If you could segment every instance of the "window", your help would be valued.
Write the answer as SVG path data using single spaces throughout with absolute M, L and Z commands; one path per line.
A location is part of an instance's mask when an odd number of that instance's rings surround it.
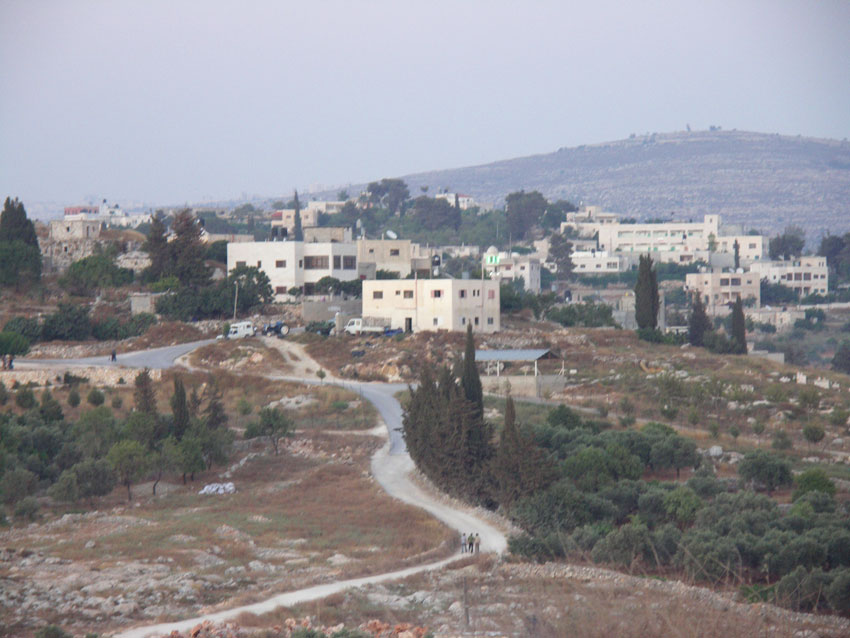
M 341 267 L 341 256 L 337 255 L 333 255 L 333 268 L 338 271 Z
M 748 246 L 749 249 L 756 249 L 756 243 L 750 243 Z
M 258 261 L 257 264 L 257 268 L 260 269 L 262 268 L 261 261 Z
M 494 323 L 494 321 L 493 317 L 488 317 L 487 320 L 488 325 L 493 325 Z
M 461 320 L 462 325 L 466 325 L 467 320 L 466 317 L 462 317 Z
M 475 297 L 479 297 L 481 291 L 479 290 L 473 290 L 472 292 L 472 296 Z
M 400 290 L 396 290 L 395 293 L 396 296 L 399 296 L 401 291 Z
M 488 293 L 488 299 L 493 300 L 491 299 L 495 299 L 495 291 L 493 290 L 489 290 Z
M 729 279 L 727 278 L 721 278 L 720 281 L 720 286 L 728 286 L 729 284 Z
M 370 248 L 368 251 L 369 254 L 374 254 L 374 248 Z
M 477 326 L 479 325 L 479 317 L 475 317 L 474 320 L 474 325 Z
M 383 299 L 383 291 L 373 291 L 373 299 Z
M 734 286 L 740 286 L 741 284 L 741 279 L 739 278 L 732 278 L 731 281 L 731 285 Z
M 238 261 L 237 260 L 236 265 L 237 268 L 246 266 L 246 262 L 244 261 Z
M 323 269 L 328 269 L 329 265 L 329 260 L 328 256 L 304 256 L 304 270 Z
M 434 298 L 441 298 L 442 296 L 442 290 L 432 290 L 431 293 L 431 297 Z
M 413 297 L 413 291 L 411 290 L 407 290 L 403 291 L 403 298 L 408 299 L 412 299 Z
M 303 266 L 303 260 L 299 260 L 298 265 L 299 268 L 302 268 Z
M 433 319 L 433 326 L 438 326 L 438 318 L 436 317 L 434 318 Z
M 284 286 L 277 286 L 275 289 L 275 293 L 278 294 L 286 294 L 288 289 Z
M 356 256 L 343 256 L 343 270 L 351 270 L 356 269 Z
M 286 260 L 276 260 L 275 264 L 276 268 L 286 268 Z
M 467 291 L 463 289 L 462 289 L 460 290 L 459 291 L 459 298 L 466 298 L 466 293 Z
M 400 252 L 399 249 L 391 249 L 390 252 L 390 256 L 399 256 Z

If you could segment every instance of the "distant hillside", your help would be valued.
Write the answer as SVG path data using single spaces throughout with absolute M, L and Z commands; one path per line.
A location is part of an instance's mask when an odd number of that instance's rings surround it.
M 447 186 L 451 191 L 468 194 L 483 202 L 500 203 L 506 194 L 520 189 L 541 191 L 549 200 L 561 198 L 603 206 L 606 210 L 641 219 L 651 217 L 697 218 L 706 213 L 721 213 L 724 223 L 738 223 L 773 234 L 792 223 L 805 227 L 810 245 L 817 245 L 822 234 L 850 232 L 850 142 L 735 131 L 705 131 L 647 135 L 609 143 L 560 149 L 553 153 L 512 159 L 479 166 L 429 172 L 404 176 L 413 195 L 420 195 L 420 186 L 429 186 L 429 194 Z

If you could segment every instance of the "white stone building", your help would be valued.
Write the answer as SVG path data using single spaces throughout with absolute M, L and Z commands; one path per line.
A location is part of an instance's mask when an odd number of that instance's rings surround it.
M 685 291 L 690 294 L 699 294 L 708 313 L 712 315 L 725 314 L 731 305 L 740 297 L 743 301 L 753 300 L 755 309 L 760 306 L 760 280 L 757 274 L 740 270 L 732 272 L 722 271 L 692 273 L 686 275 Z
M 353 243 L 320 242 L 270 241 L 227 244 L 227 268 L 228 272 L 241 265 L 256 267 L 268 276 L 275 295 L 285 295 L 291 287 L 304 288 L 306 292 L 310 292 L 311 286 L 327 275 L 342 281 L 350 281 L 361 277 L 358 267 L 357 248 Z
M 787 260 L 753 263 L 750 267 L 751 272 L 756 273 L 759 279 L 765 279 L 771 283 L 778 283 L 793 289 L 801 296 L 817 293 L 823 295 L 828 294 L 828 270 L 826 257 L 818 256 L 807 256 Z
M 541 288 L 541 265 L 540 260 L 537 256 L 527 255 L 521 255 L 517 253 L 500 252 L 492 246 L 482 255 L 482 266 L 485 272 L 495 279 L 522 280 L 526 291 L 539 293 Z
M 592 250 L 590 251 L 573 251 L 570 256 L 573 264 L 573 272 L 578 275 L 583 275 L 617 273 L 626 270 L 626 266 L 625 261 L 622 255 L 612 254 L 606 251 L 600 251 Z
M 470 323 L 475 331 L 487 333 L 497 332 L 500 328 L 500 283 L 494 280 L 454 279 L 438 279 L 372 280 L 363 282 L 363 317 L 375 320 L 384 320 L 391 328 L 409 331 L 443 330 L 464 331 Z

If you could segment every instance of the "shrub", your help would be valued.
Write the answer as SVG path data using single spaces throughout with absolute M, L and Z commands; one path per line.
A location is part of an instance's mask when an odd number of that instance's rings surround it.
M 28 387 L 25 386 L 18 389 L 14 400 L 19 408 L 26 410 L 33 408 L 36 404 L 36 398 L 32 390 Z
M 111 402 L 112 408 L 116 409 L 116 410 L 121 408 L 123 404 L 123 401 L 121 397 L 116 395 L 117 396 L 113 396 Z
M 846 425 L 849 417 L 850 419 L 850 411 L 835 406 L 829 416 L 829 421 L 831 425 L 838 427 Z
M 39 507 L 36 499 L 32 496 L 28 496 L 18 501 L 14 508 L 14 516 L 19 519 L 34 520 L 37 516 Z
M 68 633 L 58 626 L 54 625 L 48 625 L 36 631 L 35 638 L 72 638 L 71 634 Z
M 752 426 L 752 431 L 756 436 L 760 436 L 764 432 L 765 428 L 765 424 L 760 421 L 756 421 Z
M 80 393 L 73 387 L 69 393 L 67 400 L 68 405 L 72 407 L 76 407 L 80 404 L 81 400 Z
M 846 614 L 850 611 L 850 569 L 842 569 L 834 571 L 832 583 L 826 588 L 826 597 L 831 608 L 837 613 Z
M 37 486 L 37 478 L 34 473 L 24 468 L 7 469 L 0 480 L 0 494 L 2 494 L 3 501 L 7 504 L 14 504 L 19 500 L 34 493 Z
M 788 450 L 792 448 L 792 443 L 791 439 L 785 430 L 780 430 L 776 432 L 772 440 L 772 447 L 777 450 Z
M 836 491 L 836 486 L 823 470 L 819 468 L 811 468 L 794 477 L 795 490 L 791 499 L 795 501 L 800 497 L 809 492 L 814 491 L 822 492 L 830 495 L 834 495 Z
M 97 407 L 102 405 L 105 401 L 105 397 L 103 392 L 97 388 L 92 388 L 87 396 L 87 402 L 93 406 Z
M 8 391 L 5 385 L 0 381 L 0 405 L 6 405 L 8 398 Z
M 758 450 L 746 454 L 738 467 L 738 473 L 743 481 L 756 483 L 764 486 L 768 493 L 779 487 L 787 486 L 792 483 L 792 477 L 790 463 L 783 458 L 762 450 Z
M 814 569 L 809 572 L 802 566 L 798 566 L 791 572 L 785 575 L 777 584 L 775 590 L 775 599 L 781 605 L 799 611 L 812 611 L 816 609 L 826 607 L 827 601 L 825 594 L 832 580 L 829 574 L 825 573 L 820 569 Z

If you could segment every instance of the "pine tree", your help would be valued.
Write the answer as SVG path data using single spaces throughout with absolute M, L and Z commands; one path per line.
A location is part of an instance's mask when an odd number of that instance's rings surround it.
M 731 337 L 733 344 L 733 352 L 737 354 L 746 354 L 747 350 L 746 333 L 746 326 L 742 300 L 738 297 L 733 306 L 731 320 Z
M 649 255 L 641 255 L 639 263 L 638 278 L 634 289 L 635 295 L 635 318 L 639 329 L 649 329 L 654 330 L 657 326 L 657 318 L 660 305 L 656 274 L 652 266 L 652 261 Z
M 733 242 L 734 256 L 734 267 L 736 271 L 740 268 L 740 245 L 737 239 Z
M 166 272 L 165 275 L 174 274 L 183 286 L 202 287 L 210 283 L 210 273 L 205 263 L 206 248 L 201 238 L 201 229 L 195 217 L 187 208 L 176 215 L 172 224 L 172 230 L 175 236 L 170 244 L 170 253 L 174 255 L 173 272 Z
M 702 301 L 701 296 L 698 292 L 694 294 L 691 314 L 689 318 L 688 335 L 689 343 L 693 346 L 701 347 L 704 346 L 704 341 L 705 333 L 712 329 L 712 323 L 706 312 Z
M 205 393 L 207 404 L 203 414 L 207 427 L 213 429 L 223 428 L 227 426 L 228 418 L 224 407 L 223 398 L 223 394 L 215 378 L 210 376 Z
M 303 236 L 302 221 L 300 211 L 300 204 L 297 192 L 297 189 L 294 194 L 294 206 L 295 210 L 293 235 L 295 241 L 303 241 Z
M 135 378 L 134 402 L 136 410 L 147 414 L 156 415 L 157 411 L 156 400 L 149 369 L 147 368 L 137 374 Z
M 146 269 L 146 277 L 152 281 L 158 281 L 164 275 L 173 271 L 173 257 L 169 248 L 167 237 L 167 229 L 161 214 L 157 212 L 152 219 L 147 238 L 141 249 L 147 252 L 152 264 Z
M 170 400 L 173 417 L 173 432 L 178 441 L 182 439 L 189 427 L 190 419 L 185 388 L 181 378 L 176 376 L 174 379 L 174 392 Z
M 23 205 L 17 198 L 13 200 L 7 197 L 4 203 L 4 207 L 0 217 L 0 242 L 5 241 L 20 241 L 29 246 L 38 247 L 38 241 L 33 222 L 27 218 L 27 214 Z
M 481 381 L 475 361 L 475 345 L 471 323 L 467 325 L 467 330 L 461 380 L 465 398 L 475 406 L 479 417 L 483 417 L 483 391 Z

